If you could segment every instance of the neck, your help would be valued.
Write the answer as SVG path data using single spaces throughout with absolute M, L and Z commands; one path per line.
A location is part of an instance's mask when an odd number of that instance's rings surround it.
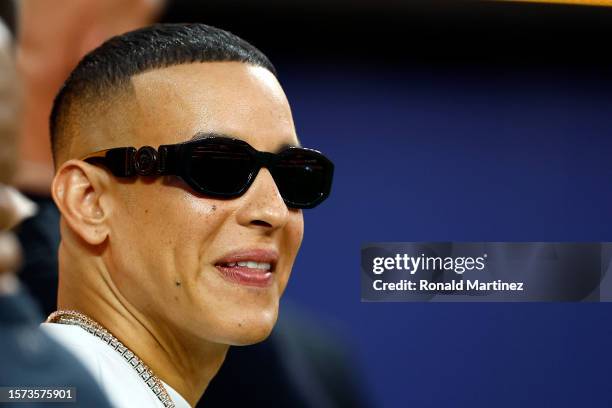
M 81 281 L 62 276 L 58 293 L 58 310 L 76 310 L 98 322 L 148 365 L 155 375 L 183 396 L 191 406 L 195 406 L 223 362 L 229 346 L 224 344 L 214 343 L 184 334 L 170 322 L 165 322 L 161 319 L 148 317 L 132 307 L 113 285 L 102 265 L 78 269 L 87 271 L 87 276 L 100 276 L 100 281 L 93 284 L 85 284 Z M 78 283 L 78 287 L 70 287 Z

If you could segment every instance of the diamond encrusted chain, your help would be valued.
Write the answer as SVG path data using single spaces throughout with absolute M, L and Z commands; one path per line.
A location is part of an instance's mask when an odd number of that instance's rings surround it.
M 167 408 L 175 408 L 175 404 L 170 397 L 164 385 L 145 363 L 101 325 L 86 315 L 73 310 L 59 310 L 54 312 L 47 318 L 46 322 L 73 325 L 78 326 L 90 333 L 104 342 L 120 354 L 127 363 L 137 372 L 139 376 L 147 386 Z

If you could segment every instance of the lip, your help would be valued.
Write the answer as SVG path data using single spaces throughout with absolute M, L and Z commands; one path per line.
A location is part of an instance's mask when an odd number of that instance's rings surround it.
M 273 249 L 254 248 L 252 249 L 245 249 L 233 251 L 226 254 L 221 258 L 215 261 L 214 265 L 224 278 L 232 282 L 248 286 L 263 287 L 269 286 L 272 282 L 275 269 L 279 256 L 277 251 Z M 242 262 L 245 261 L 251 261 L 270 264 L 270 270 L 265 270 L 243 266 L 235 266 L 229 267 L 222 264 Z

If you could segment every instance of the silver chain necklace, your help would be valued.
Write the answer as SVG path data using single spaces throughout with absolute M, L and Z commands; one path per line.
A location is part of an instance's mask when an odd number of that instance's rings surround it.
M 163 404 L 167 408 L 175 408 L 175 405 L 168 393 L 165 387 L 159 378 L 153 374 L 152 370 L 128 348 L 101 325 L 86 315 L 73 310 L 59 310 L 54 312 L 47 318 L 46 322 L 78 326 L 96 337 L 120 354 L 127 363 L 137 372 L 139 376 L 147 386 Z

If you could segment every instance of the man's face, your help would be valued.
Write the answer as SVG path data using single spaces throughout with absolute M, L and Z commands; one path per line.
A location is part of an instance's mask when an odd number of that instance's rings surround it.
M 226 200 L 210 198 L 196 193 L 176 177 L 140 178 L 134 181 L 113 180 L 109 194 L 113 202 L 110 224 L 109 250 L 103 255 L 112 263 L 111 276 L 121 295 L 142 314 L 156 322 L 163 329 L 189 336 L 195 340 L 202 339 L 225 344 L 247 344 L 262 340 L 269 334 L 277 318 L 279 299 L 285 288 L 303 235 L 303 218 L 301 210 L 287 208 L 268 170 L 263 167 L 246 193 L 238 198 Z M 113 145 L 100 148 L 124 146 L 127 139 L 134 146 L 170 144 L 187 141 L 200 132 L 224 134 L 244 140 L 257 150 L 276 152 L 285 144 L 298 144 L 289 105 L 279 84 L 272 74 L 263 68 L 236 62 L 186 64 L 152 71 L 133 77 L 134 99 L 125 109 L 126 120 Z M 229 279 L 215 264 L 233 251 L 270 250 L 279 254 L 268 285 L 256 286 Z

